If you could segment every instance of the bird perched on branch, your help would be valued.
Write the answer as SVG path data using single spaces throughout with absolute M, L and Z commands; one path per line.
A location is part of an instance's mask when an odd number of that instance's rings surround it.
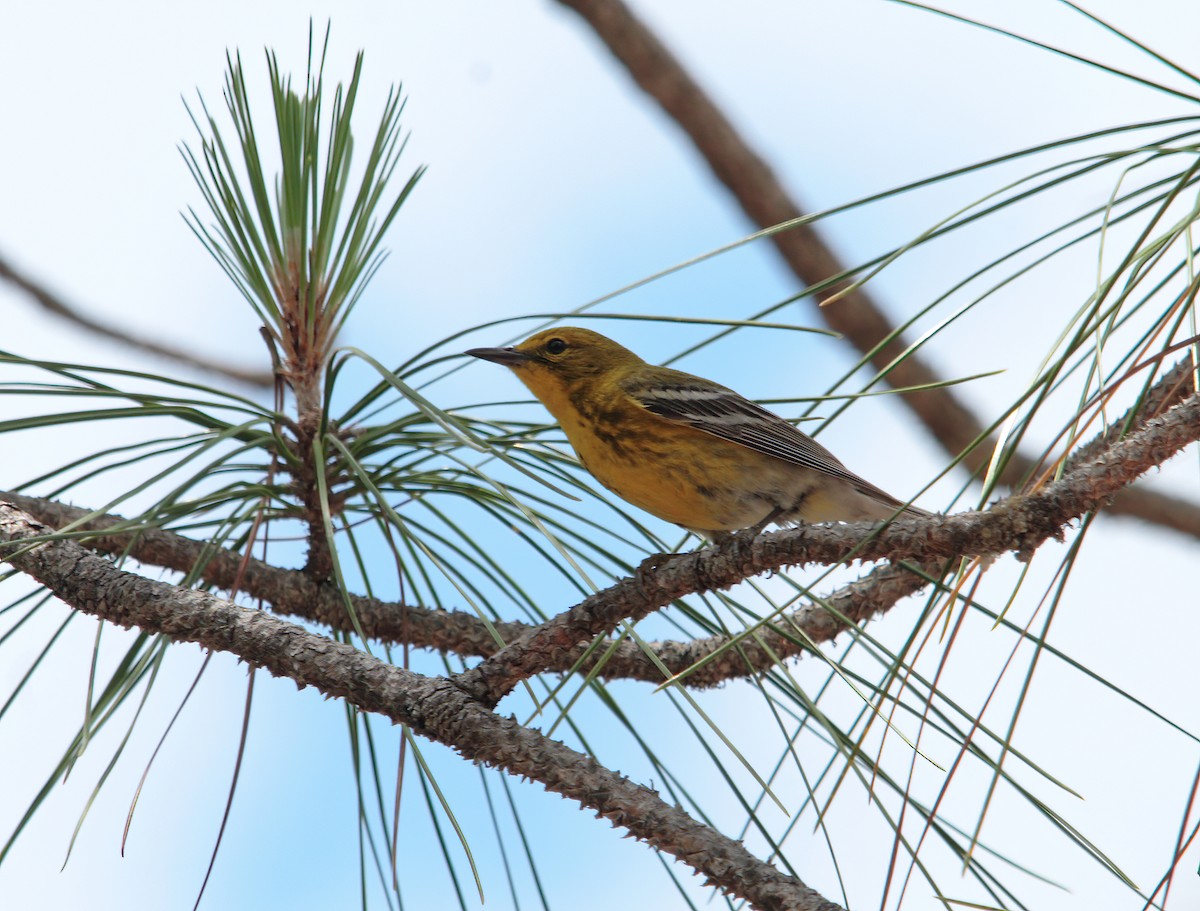
M 632 504 L 664 520 L 718 541 L 735 530 L 752 529 L 755 533 L 771 523 L 887 520 L 897 516 L 929 516 L 928 512 L 906 504 L 849 471 L 827 449 L 783 419 L 724 386 L 677 370 L 651 365 L 611 339 L 585 328 L 560 327 L 539 332 L 514 347 L 473 349 L 465 353 L 509 367 L 559 422 L 584 467 L 605 487 Z

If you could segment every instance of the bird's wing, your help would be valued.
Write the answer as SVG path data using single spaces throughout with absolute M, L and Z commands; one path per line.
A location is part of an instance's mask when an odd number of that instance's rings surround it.
M 650 412 L 668 420 L 678 422 L 784 461 L 840 478 L 886 503 L 901 504 L 890 495 L 851 472 L 827 449 L 783 419 L 732 390 L 710 381 L 662 368 L 658 375 L 641 377 L 626 384 L 625 391 Z

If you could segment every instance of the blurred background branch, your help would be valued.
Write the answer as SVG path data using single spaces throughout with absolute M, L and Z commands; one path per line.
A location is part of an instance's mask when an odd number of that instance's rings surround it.
M 928 387 L 899 396 L 935 440 L 973 474 L 981 474 L 989 465 L 998 440 L 918 351 L 910 350 L 901 333 L 862 285 L 846 288 L 838 278 L 853 275 L 813 225 L 802 223 L 807 216 L 769 166 L 673 53 L 622 0 L 558 0 L 585 20 L 633 80 L 685 133 L 717 179 L 726 187 L 752 224 L 761 229 L 802 222 L 772 234 L 769 238 L 792 273 L 807 286 L 823 286 L 809 297 L 827 326 L 843 335 L 877 369 L 892 388 Z M 1137 518 L 1200 539 L 1200 503 L 1136 487 L 1123 490 L 1105 512 Z M 1039 460 L 1018 452 L 1010 455 L 996 482 L 1016 488 L 1036 470 Z M 823 307 L 820 303 L 835 294 L 836 300 Z
M 156 357 L 253 387 L 268 388 L 275 382 L 271 371 L 255 370 L 221 362 L 179 347 L 139 336 L 131 327 L 119 327 L 87 315 L 82 308 L 70 303 L 15 267 L 8 259 L 0 255 L 0 278 L 23 291 L 47 312 L 84 331 L 115 341 Z

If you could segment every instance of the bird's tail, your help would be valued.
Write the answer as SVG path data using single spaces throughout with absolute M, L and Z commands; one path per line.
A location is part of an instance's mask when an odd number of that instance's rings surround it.
M 856 519 L 875 521 L 886 521 L 895 518 L 929 518 L 935 514 L 916 506 L 906 503 L 871 485 L 857 489 L 858 498 L 857 505 L 861 514 Z

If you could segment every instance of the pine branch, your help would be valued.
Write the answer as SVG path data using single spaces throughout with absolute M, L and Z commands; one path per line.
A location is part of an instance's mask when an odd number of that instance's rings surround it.
M 318 583 L 306 572 L 283 568 L 159 528 L 130 529 L 130 519 L 111 514 L 97 517 L 80 526 L 80 530 L 100 533 L 86 536 L 86 546 L 114 555 L 127 555 L 142 564 L 157 566 L 183 574 L 193 574 L 211 588 L 228 591 L 235 587 L 250 597 L 266 602 L 277 614 L 301 618 L 347 634 L 356 632 L 347 615 L 345 601 L 334 585 Z M 390 644 L 404 644 L 470 657 L 482 657 L 494 653 L 499 646 L 477 615 L 472 612 L 436 609 L 356 595 L 350 597 L 362 629 L 371 639 Z M 10 491 L 0 491 L 0 501 L 8 501 L 49 527 L 62 528 L 90 514 L 90 510 Z M 527 623 L 497 620 L 492 625 L 506 642 L 533 628 Z
M 452 748 L 465 757 L 541 781 L 548 789 L 572 798 L 660 850 L 680 858 L 732 896 L 745 897 L 757 908 L 837 909 L 799 881 L 750 856 L 744 848 L 587 757 L 486 709 L 520 680 L 549 667 L 547 657 L 611 631 L 622 618 L 636 618 L 685 594 L 734 584 L 754 574 L 801 563 L 892 558 L 923 560 L 1014 551 L 1025 557 L 1047 539 L 1061 537 L 1065 524 L 1103 506 L 1118 490 L 1200 438 L 1200 395 L 1194 394 L 1143 429 L 1035 492 L 1007 499 L 985 512 L 898 522 L 879 530 L 860 525 L 808 526 L 672 557 L 555 617 L 473 669 L 452 679 L 430 678 L 388 665 L 351 647 L 308 632 L 267 613 L 237 606 L 217 597 L 124 572 L 70 540 L 36 540 L 48 530 L 10 503 L 0 503 L 0 541 L 7 541 L 4 559 L 44 584 L 72 607 L 113 622 L 234 654 L 255 665 L 387 717 Z
M 316 622 L 342 632 L 353 632 L 341 595 L 331 586 L 318 584 L 308 574 L 282 568 L 158 528 L 129 529 L 129 520 L 108 514 L 85 523 L 80 529 L 102 533 L 85 539 L 88 546 L 114 555 L 127 554 L 139 562 L 183 573 L 193 573 L 211 587 L 230 591 L 236 580 L 240 591 L 270 604 L 276 613 Z M 689 687 L 705 687 L 763 670 L 780 660 L 804 653 L 799 641 L 828 642 L 852 623 L 862 622 L 926 586 L 924 577 L 898 567 L 884 566 L 822 599 L 834 612 L 812 602 L 790 612 L 755 638 L 745 640 L 740 651 L 731 649 L 687 676 Z M 474 613 L 422 607 L 354 595 L 350 597 L 363 631 L 374 640 L 458 654 L 461 658 L 491 658 L 500 648 L 486 626 Z M 1150 419 L 1185 400 L 1192 387 L 1192 362 L 1188 356 L 1168 370 L 1137 404 L 1090 441 L 1076 449 L 1066 465 L 1067 478 L 1105 454 L 1131 432 L 1145 429 Z M 663 680 L 662 670 L 634 643 L 625 639 L 609 652 L 607 645 L 593 650 L 594 655 L 609 653 L 600 675 L 605 679 L 635 679 L 657 683 Z M 649 648 L 670 674 L 678 674 L 730 644 L 725 635 L 682 642 L 651 642 Z M 80 521 L 89 511 L 55 501 L 0 490 L 0 500 L 10 502 L 48 526 L 58 528 Z M 548 671 L 564 672 L 576 666 L 594 638 L 583 634 L 573 645 L 561 641 L 543 656 Z M 530 637 L 540 628 L 523 622 L 495 620 L 492 627 L 506 644 Z M 579 666 L 590 671 L 595 658 Z
M 128 519 L 108 514 L 85 523 L 81 529 L 102 533 L 83 539 L 88 547 L 113 555 L 127 554 L 138 562 L 196 576 L 209 587 L 227 591 L 236 586 L 248 596 L 268 603 L 275 614 L 301 618 L 343 633 L 354 633 L 342 598 L 332 586 L 318 584 L 305 572 L 281 568 L 159 528 L 103 533 L 105 529 L 128 527 Z M 830 641 L 850 624 L 862 622 L 925 586 L 927 580 L 902 568 L 884 566 L 822 599 L 843 620 L 823 606 L 811 602 L 792 611 L 743 647 L 742 656 L 732 651 L 688 677 L 688 686 L 705 687 L 764 670 L 780 659 L 804 653 L 795 640 L 796 633 L 815 643 Z M 354 595 L 350 597 L 363 631 L 374 641 L 453 653 L 464 659 L 492 657 L 501 647 L 474 612 L 439 609 Z M 593 650 L 595 655 L 608 654 L 599 675 L 606 680 L 629 679 L 660 683 L 664 673 L 636 643 L 625 639 L 610 650 L 607 644 Z M 730 643 L 725 635 L 686 641 L 649 642 L 647 647 L 671 674 L 681 673 Z M 48 527 L 61 528 L 89 514 L 85 509 L 9 491 L 0 491 L 0 502 L 11 503 Z M 492 627 L 504 642 L 511 642 L 536 630 L 538 626 L 520 621 L 492 620 Z M 554 656 L 550 671 L 566 672 L 576 665 L 591 643 L 586 640 Z M 585 672 L 593 668 L 594 658 L 580 665 Z
M 802 883 L 751 856 L 744 848 L 589 758 L 487 710 L 521 680 L 554 666 L 581 644 L 611 632 L 622 619 L 636 619 L 686 594 L 731 586 L 753 575 L 793 565 L 883 559 L 924 561 L 1014 551 L 1024 559 L 1049 538 L 1061 538 L 1066 524 L 1104 506 L 1118 491 L 1200 438 L 1200 394 L 1193 394 L 1160 417 L 1034 492 L 1009 498 L 986 511 L 946 517 L 900 520 L 879 530 L 863 524 L 801 527 L 681 555 L 663 556 L 657 563 L 531 630 L 477 666 L 453 678 L 429 678 L 384 663 L 350 647 L 306 631 L 262 611 L 239 607 L 216 597 L 122 571 L 68 539 L 43 540 L 46 529 L 10 503 L 0 503 L 0 538 L 4 559 L 41 582 L 73 608 L 113 622 L 232 653 L 257 666 L 385 716 L 458 751 L 464 757 L 541 781 L 548 789 L 570 797 L 662 851 L 684 860 L 731 896 L 747 898 L 757 908 L 837 909 Z
M 121 530 L 86 538 L 89 546 L 113 554 L 127 553 L 140 562 L 184 573 L 195 572 L 208 586 L 229 590 L 237 578 L 241 591 L 269 603 L 277 613 L 304 618 L 343 632 L 352 631 L 342 598 L 332 586 L 318 584 L 304 573 L 280 568 L 158 528 Z M 924 587 L 925 579 L 898 567 L 880 567 L 867 576 L 822 599 L 846 619 L 842 620 L 818 605 L 806 604 L 743 645 L 741 656 L 734 650 L 688 677 L 690 686 L 704 687 L 762 670 L 778 660 L 804 653 L 794 634 L 817 643 L 831 640 L 851 623 L 861 622 Z M 374 640 L 456 653 L 464 658 L 493 656 L 499 648 L 485 625 L 472 613 L 434 609 L 358 596 L 351 596 L 362 630 Z M 1137 405 L 1082 447 L 1068 461 L 1065 482 L 1120 442 L 1124 428 L 1145 429 L 1149 416 L 1180 403 L 1191 388 L 1191 359 L 1186 358 L 1169 370 Z M 662 671 L 636 644 L 624 640 L 607 656 L 601 676 L 607 679 L 635 679 L 661 683 Z M 650 643 L 651 650 L 673 675 L 728 645 L 728 637 L 716 636 L 692 641 Z M 53 528 L 77 522 L 88 511 L 50 500 L 0 490 L 0 496 Z M 582 632 L 579 638 L 559 637 L 553 649 L 543 654 L 545 670 L 563 672 L 575 666 L 594 638 Z M 527 639 L 542 628 L 521 622 L 496 620 L 492 626 L 506 644 Z M 117 516 L 101 516 L 83 525 L 86 530 L 128 529 L 129 521 Z M 809 531 L 820 537 L 820 526 Z M 927 564 L 919 553 L 912 558 Z
M 925 519 L 899 519 L 881 529 L 866 523 L 802 526 L 660 559 L 657 565 L 592 596 L 556 616 L 457 677 L 460 685 L 483 703 L 494 704 L 522 680 L 562 663 L 562 653 L 613 631 L 622 620 L 635 621 L 685 595 L 730 587 L 755 575 L 801 565 L 880 560 L 924 562 L 961 556 L 991 556 L 1011 552 L 1026 560 L 1046 540 L 1061 540 L 1068 524 L 1107 505 L 1120 490 L 1200 438 L 1200 394 L 1194 394 L 1166 414 L 1149 422 L 1143 430 L 1110 447 L 1094 460 L 1075 467 L 1069 474 L 1031 493 L 1012 496 L 985 510 Z
M 133 627 L 236 656 L 256 666 L 388 718 L 457 751 L 462 757 L 541 782 L 547 789 L 573 799 L 646 843 L 683 861 L 732 897 L 746 899 L 754 908 L 803 911 L 840 911 L 810 888 L 750 854 L 742 844 L 693 819 L 681 809 L 664 802 L 656 793 L 600 765 L 591 757 L 485 709 L 448 679 L 427 677 L 393 665 L 260 611 L 238 606 L 206 593 L 182 588 L 125 572 L 70 540 L 36 541 L 49 530 L 12 505 L 0 502 L 0 552 L 5 560 L 39 581 L 73 608 L 125 627 Z

